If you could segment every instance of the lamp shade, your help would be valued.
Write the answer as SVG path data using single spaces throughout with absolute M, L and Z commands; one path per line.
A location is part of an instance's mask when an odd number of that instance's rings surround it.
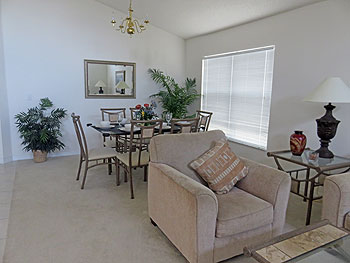
M 101 80 L 99 80 L 95 85 L 95 87 L 100 87 L 105 88 L 106 86 L 106 84 Z
M 118 89 L 130 89 L 130 88 L 124 81 L 120 81 L 115 87 Z
M 304 101 L 316 102 L 333 103 L 350 103 L 350 89 L 344 82 L 341 78 L 333 77 L 332 77 L 325 80 L 305 98 L 304 97 Z

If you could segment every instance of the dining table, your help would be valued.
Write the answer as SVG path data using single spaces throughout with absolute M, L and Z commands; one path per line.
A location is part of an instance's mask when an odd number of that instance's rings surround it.
M 121 152 L 126 152 L 128 147 L 127 144 L 128 140 L 128 136 L 131 132 L 131 128 L 126 129 L 124 124 L 118 123 L 111 123 L 110 125 L 106 126 L 101 126 L 93 125 L 92 123 L 88 123 L 87 126 L 92 128 L 103 135 L 104 139 L 105 142 L 106 138 L 112 137 L 116 137 L 116 143 L 114 147 L 116 148 L 116 151 Z M 166 133 L 171 131 L 171 126 L 165 123 L 162 127 L 162 133 Z M 135 131 L 134 129 L 134 134 L 140 134 L 140 129 L 136 127 Z M 180 127 L 175 127 L 174 131 L 176 132 L 180 131 Z M 159 131 L 156 127 L 155 132 Z
M 88 123 L 86 127 L 91 127 L 102 134 L 106 137 L 113 136 L 119 136 L 130 135 L 131 131 L 130 129 L 125 129 L 124 124 L 112 123 L 108 126 L 101 126 L 93 125 L 92 123 Z M 170 132 L 172 126 L 164 124 L 162 127 L 162 133 Z M 134 130 L 135 135 L 136 134 L 140 133 L 140 129 L 138 129 Z M 174 128 L 175 132 L 181 129 L 178 126 Z M 158 131 L 157 127 L 154 131 Z

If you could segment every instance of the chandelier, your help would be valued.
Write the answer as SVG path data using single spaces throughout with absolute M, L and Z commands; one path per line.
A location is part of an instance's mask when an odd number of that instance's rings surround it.
M 132 15 L 134 11 L 132 8 L 132 1 L 130 0 L 130 3 L 128 13 L 128 17 L 125 18 L 117 28 L 116 25 L 117 21 L 113 18 L 111 21 L 112 25 L 116 30 L 121 32 L 122 33 L 126 33 L 130 35 L 130 38 L 136 32 L 140 33 L 147 29 L 146 28 L 146 27 L 149 23 L 149 19 L 145 19 L 143 23 L 140 23 L 137 19 L 133 19 L 133 17 Z

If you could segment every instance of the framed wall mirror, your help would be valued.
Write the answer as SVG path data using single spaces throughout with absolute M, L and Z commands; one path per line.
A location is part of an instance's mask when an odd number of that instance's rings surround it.
M 136 63 L 124 62 L 109 61 L 91 60 L 84 60 L 85 76 L 85 98 L 105 98 L 109 99 L 114 98 L 136 98 Z

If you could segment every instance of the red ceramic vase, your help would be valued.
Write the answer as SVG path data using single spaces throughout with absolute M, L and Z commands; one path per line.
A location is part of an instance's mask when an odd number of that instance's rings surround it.
M 301 156 L 305 149 L 307 140 L 306 136 L 304 135 L 302 131 L 295 131 L 295 133 L 290 136 L 290 147 L 292 154 L 297 156 Z

